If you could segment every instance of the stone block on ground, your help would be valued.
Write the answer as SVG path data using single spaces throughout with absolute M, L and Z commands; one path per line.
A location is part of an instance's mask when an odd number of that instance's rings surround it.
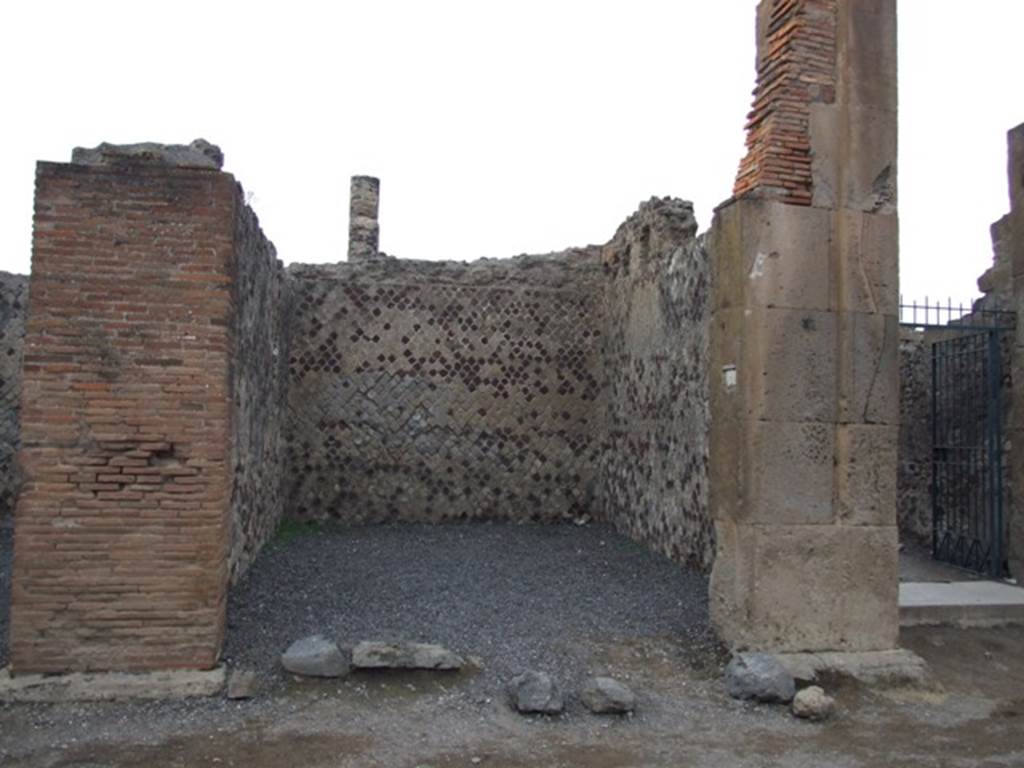
M 835 711 L 835 700 L 826 694 L 823 689 L 817 686 L 810 686 L 801 690 L 794 696 L 791 707 L 792 714 L 799 718 L 817 721 L 828 719 Z
M 256 672 L 252 670 L 245 670 L 239 669 L 231 672 L 228 678 L 227 689 L 227 698 L 234 700 L 252 699 L 258 691 L 259 685 L 259 681 Z
M 225 669 L 220 666 L 209 670 L 191 670 L 185 669 L 131 673 L 119 672 L 71 673 L 54 675 L 46 674 L 28 674 L 12 676 L 9 667 L 0 669 L 0 704 L 31 702 L 57 703 L 61 702 L 94 701 L 176 699 L 198 696 L 217 696 L 224 687 Z
M 287 671 L 298 675 L 318 677 L 341 677 L 349 672 L 349 662 L 335 643 L 320 635 L 314 635 L 295 641 L 285 652 L 281 658 L 282 665 Z
M 584 684 L 580 695 L 584 705 L 594 714 L 624 714 L 634 711 L 636 698 L 633 692 L 625 685 L 610 677 L 591 677 Z
M 508 685 L 508 691 L 514 708 L 519 712 L 525 714 L 560 714 L 565 706 L 561 691 L 558 686 L 546 672 L 528 671 L 512 679 Z
M 389 643 L 374 641 L 362 641 L 354 647 L 352 655 L 352 666 L 359 669 L 408 669 L 431 670 L 459 670 L 465 663 L 461 657 L 439 645 L 420 643 Z
M 725 677 L 727 691 L 731 698 L 753 700 L 764 703 L 789 703 L 795 695 L 795 684 L 794 677 L 778 659 L 770 654 L 760 653 L 741 653 L 734 656 L 726 668 Z

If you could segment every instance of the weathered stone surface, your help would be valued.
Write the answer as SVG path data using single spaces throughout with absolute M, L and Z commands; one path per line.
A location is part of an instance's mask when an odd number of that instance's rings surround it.
M 558 686 L 546 672 L 528 671 L 512 679 L 508 685 L 508 691 L 514 708 L 519 712 L 525 714 L 560 714 L 565 706 L 561 691 Z
M 621 530 L 679 562 L 704 570 L 710 569 L 714 548 L 714 533 L 707 507 L 707 373 L 708 289 L 710 266 L 704 245 L 694 237 L 696 226 L 690 202 L 655 198 L 648 201 L 620 227 L 612 241 L 604 247 L 602 257 L 607 279 L 604 300 L 606 317 L 603 338 L 603 374 L 597 378 L 606 383 L 605 439 L 597 475 L 598 509 Z
M 791 711 L 798 718 L 820 721 L 828 719 L 835 712 L 835 700 L 826 694 L 823 689 L 817 686 L 809 686 L 796 693 L 791 704 Z
M 727 692 L 731 697 L 739 699 L 750 699 L 765 703 L 786 703 L 793 699 L 795 692 L 795 682 L 791 673 L 772 655 L 763 653 L 741 653 L 734 656 L 725 670 L 725 680 Z
M 235 700 L 241 700 L 253 698 L 258 693 L 259 687 L 259 680 L 256 672 L 252 670 L 233 670 L 228 677 L 227 689 L 226 694 L 228 699 Z
M 21 404 L 23 344 L 28 297 L 28 276 L 0 272 L 0 519 L 13 511 L 20 483 L 20 474 L 15 455 L 20 444 L 19 416 Z
M 186 145 L 172 145 L 149 142 L 121 145 L 103 143 L 93 148 L 74 148 L 72 155 L 72 163 L 82 165 L 107 165 L 125 162 L 143 162 L 178 167 L 220 170 L 223 165 L 224 156 L 219 147 L 203 139 L 197 139 Z
M 719 554 L 709 589 L 713 618 L 735 647 L 752 647 L 775 652 L 793 652 L 822 650 L 873 651 L 894 649 L 898 636 L 898 555 L 896 526 L 782 525 L 739 525 L 734 527 L 719 525 Z M 813 588 L 809 588 L 808 574 L 814 574 Z
M 925 333 L 909 329 L 901 329 L 899 374 L 900 384 L 900 414 L 897 479 L 897 512 L 900 540 L 930 547 L 932 538 L 931 479 L 932 437 L 930 421 L 931 377 L 931 356 Z
M 786 667 L 798 682 L 811 684 L 823 678 L 846 677 L 868 685 L 876 684 L 925 686 L 930 684 L 930 673 L 924 660 L 913 652 L 903 648 L 884 651 L 862 652 L 786 653 L 776 654 L 776 658 Z
M 346 675 L 349 670 L 349 662 L 335 643 L 320 635 L 315 635 L 295 641 L 285 652 L 281 658 L 282 665 L 287 671 L 297 675 L 319 677 L 338 677 Z
M 458 655 L 436 644 L 414 643 L 389 643 L 373 641 L 361 641 L 352 650 L 352 666 L 361 669 L 411 669 L 434 670 L 458 670 L 465 664 L 464 660 Z
M 266 238 L 252 209 L 245 204 L 242 189 L 237 187 L 235 246 L 237 251 L 236 302 L 233 378 L 234 399 L 232 457 L 234 472 L 231 501 L 232 523 L 229 547 L 229 567 L 233 584 L 243 576 L 263 546 L 273 535 L 284 513 L 285 454 L 284 431 L 288 416 L 287 401 L 289 342 L 287 334 L 289 303 L 284 271 L 273 244 Z
M 613 678 L 600 676 L 587 679 L 581 690 L 580 697 L 585 706 L 592 712 L 596 714 L 622 714 L 634 711 L 636 703 L 635 694 L 626 686 Z
M 897 497 L 898 427 L 886 425 L 853 424 L 837 426 L 837 468 L 836 509 L 838 519 L 845 525 L 891 526 L 896 523 Z
M 756 522 L 779 524 L 814 524 L 831 523 L 834 518 L 835 443 L 836 427 L 830 423 L 809 422 L 755 421 L 749 425 L 749 464 L 746 475 L 748 480 L 744 487 L 751 496 L 759 501 L 749 509 L 749 520 Z
M 103 701 L 134 699 L 175 699 L 199 696 L 213 696 L 220 693 L 224 686 L 225 672 L 223 665 L 207 670 L 172 670 L 135 673 L 110 672 L 86 673 L 76 672 L 56 675 L 44 674 L 31 674 L 12 676 L 9 668 L 0 669 L 0 703 L 31 702 L 46 702 Z

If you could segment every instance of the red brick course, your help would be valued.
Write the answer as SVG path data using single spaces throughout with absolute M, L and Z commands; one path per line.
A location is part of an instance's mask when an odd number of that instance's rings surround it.
M 209 667 L 216 663 L 224 634 L 230 485 L 233 236 L 237 196 L 234 178 L 218 172 L 138 164 L 104 167 L 39 163 L 37 174 L 34 248 L 24 362 L 21 465 L 26 479 L 16 508 L 10 659 L 13 673 Z
M 812 200 L 812 151 L 810 133 L 810 105 L 815 102 L 831 103 L 835 100 L 836 78 L 836 41 L 837 11 L 836 0 L 764 0 L 771 3 L 767 21 L 758 48 L 758 68 L 753 107 L 747 118 L 747 154 L 741 162 L 734 188 L 734 196 L 754 193 L 775 198 L 791 204 L 810 205 Z

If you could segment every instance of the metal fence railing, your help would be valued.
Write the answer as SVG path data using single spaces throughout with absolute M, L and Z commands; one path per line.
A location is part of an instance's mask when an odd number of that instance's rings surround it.
M 989 328 L 1010 329 L 1015 327 L 1016 313 L 1012 311 L 987 309 L 979 307 L 977 302 L 954 302 L 948 298 L 944 304 L 941 300 L 931 300 L 926 296 L 923 301 L 912 300 L 908 303 L 901 295 L 899 307 L 899 320 L 901 325 L 918 328 Z

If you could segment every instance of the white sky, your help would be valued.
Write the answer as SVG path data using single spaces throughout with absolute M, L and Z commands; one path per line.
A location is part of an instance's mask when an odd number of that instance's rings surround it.
M 8 152 L 0 182 L 0 268 L 19 273 L 29 270 L 34 161 L 69 159 L 72 146 L 145 141 L 184 143 L 201 136 L 221 145 L 226 169 L 243 182 L 283 261 L 330 262 L 345 259 L 348 177 L 359 172 L 382 177 L 381 248 L 402 258 L 459 259 L 549 251 L 606 240 L 643 198 L 671 195 L 694 200 L 702 230 L 708 226 L 712 207 L 728 197 L 743 147 L 743 126 L 754 78 L 754 0 L 458 0 L 347 2 L 134 2 L 13 2 L 5 5 L 0 26 L 0 65 L 3 112 L 0 133 Z M 904 296 L 971 298 L 977 277 L 992 261 L 988 225 L 1007 211 L 1005 131 L 1024 120 L 1020 58 L 1024 3 L 1018 0 L 900 0 L 900 137 L 901 279 Z

